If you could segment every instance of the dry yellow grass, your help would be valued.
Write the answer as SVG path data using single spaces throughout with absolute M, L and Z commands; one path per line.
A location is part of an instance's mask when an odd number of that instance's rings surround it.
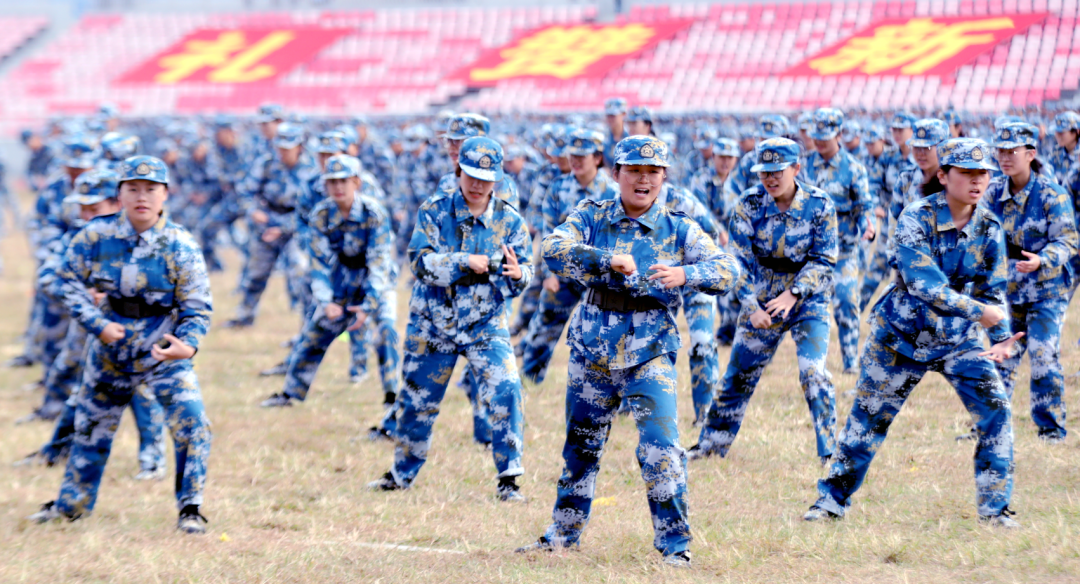
M 953 582 L 1080 582 L 1080 452 L 1075 434 L 1062 446 L 1046 447 L 1037 441 L 1028 410 L 1027 369 L 1016 399 L 1016 486 L 1012 505 L 1025 528 L 1013 533 L 976 525 L 970 444 L 953 442 L 969 418 L 942 377 L 931 375 L 917 390 L 899 418 L 847 520 L 832 525 L 807 525 L 799 519 L 813 499 L 819 474 L 809 417 L 798 384 L 793 345 L 787 340 L 761 382 L 730 458 L 692 464 L 690 475 L 694 570 L 674 573 L 660 565 L 635 456 L 636 433 L 630 420 L 620 419 L 613 430 L 596 491 L 611 504 L 597 506 L 579 551 L 521 557 L 511 550 L 536 538 L 548 523 L 561 463 L 566 347 L 560 345 L 547 382 L 527 390 L 524 493 L 531 501 L 522 507 L 496 503 L 491 456 L 472 443 L 469 407 L 461 391 L 451 388 L 436 426 L 432 454 L 412 490 L 402 493 L 368 493 L 363 485 L 389 468 L 391 447 L 355 439 L 380 416 L 380 389 L 375 378 L 356 388 L 348 383 L 345 345 L 332 348 L 307 403 L 280 412 L 260 409 L 257 402 L 280 388 L 281 378 L 261 379 L 254 374 L 285 356 L 278 343 L 296 331 L 298 318 L 286 310 L 283 282 L 275 276 L 256 327 L 246 332 L 212 331 L 196 361 L 215 435 L 204 511 L 211 521 L 205 538 L 177 535 L 171 480 L 148 485 L 134 482 L 136 437 L 130 415 L 124 418 L 94 516 L 74 524 L 34 526 L 22 519 L 56 494 L 62 469 L 12 469 L 7 464 L 42 444 L 52 429 L 46 424 L 13 426 L 41 397 L 20 389 L 40 376 L 40 370 L 0 370 L 0 549 L 0 582 L 609 582 Z M 25 325 L 31 268 L 24 239 L 16 233 L 1 242 L 6 267 L 0 282 L 0 359 L 20 353 L 16 338 Z M 230 273 L 213 277 L 217 323 L 232 315 L 237 257 L 229 255 Z M 1077 310 L 1073 309 L 1064 336 L 1066 370 L 1074 373 L 1080 365 Z M 680 400 L 683 446 L 694 444 L 688 388 Z M 855 379 L 836 374 L 840 425 L 852 403 L 844 394 Z M 456 553 L 386 549 L 377 543 L 450 550 Z M 841 368 L 834 340 L 829 363 L 833 372 Z M 685 355 L 680 355 L 680 382 L 689 383 Z M 1075 380 L 1069 380 L 1068 401 L 1076 409 Z M 409 291 L 401 287 L 403 312 Z

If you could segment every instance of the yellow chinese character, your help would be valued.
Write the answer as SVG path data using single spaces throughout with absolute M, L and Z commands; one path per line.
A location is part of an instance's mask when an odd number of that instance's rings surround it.
M 637 23 L 620 26 L 612 26 L 595 29 L 589 26 L 551 27 L 524 39 L 516 45 L 499 52 L 504 61 L 494 68 L 472 70 L 470 75 L 473 81 L 491 81 L 513 77 L 545 75 L 565 79 L 575 77 L 583 73 L 586 68 L 607 56 L 631 54 L 641 49 L 657 33 L 651 28 Z
M 1015 26 L 1010 18 L 995 18 L 949 24 L 938 23 L 928 18 L 916 18 L 902 25 L 881 26 L 875 29 L 872 37 L 855 37 L 831 55 L 811 60 L 808 65 L 822 75 L 835 75 L 857 71 L 869 75 L 873 75 L 899 68 L 900 73 L 906 75 L 921 75 L 968 47 L 993 42 L 997 37 L 989 31 L 1011 29 Z
M 252 82 L 273 76 L 277 71 L 269 65 L 255 65 L 262 59 L 283 47 L 295 38 L 294 33 L 281 31 L 269 34 L 250 46 L 243 32 L 239 31 L 222 32 L 215 41 L 193 40 L 184 44 L 183 52 L 162 57 L 157 64 L 164 70 L 154 77 L 158 83 L 173 84 L 188 78 L 204 68 L 212 69 L 206 76 L 210 82 L 226 83 Z

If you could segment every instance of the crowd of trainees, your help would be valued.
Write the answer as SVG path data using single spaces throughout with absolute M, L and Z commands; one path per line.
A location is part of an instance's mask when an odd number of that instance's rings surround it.
M 1039 157 L 1042 129 L 1019 119 L 998 119 L 992 142 L 956 136 L 948 121 L 897 113 L 890 122 L 895 146 L 883 146 L 872 132 L 865 152 L 847 148 L 844 113 L 827 107 L 812 113 L 801 141 L 782 115 L 763 116 L 751 151 L 729 138 L 713 139 L 688 189 L 670 178 L 676 157 L 645 123 L 626 137 L 587 127 L 550 127 L 539 144 L 548 160 L 518 186 L 506 158 L 527 149 L 492 139 L 490 119 L 472 113 L 449 116 L 443 135 L 445 173 L 412 212 L 367 169 L 352 137 L 338 127 L 309 137 L 303 126 L 260 111 L 270 150 L 254 159 L 213 207 L 230 206 L 236 217 L 212 235 L 215 244 L 233 239 L 244 249 L 239 313 L 222 326 L 241 330 L 253 325 L 259 300 L 276 266 L 284 273 L 301 325 L 282 364 L 265 374 L 285 374 L 284 387 L 261 402 L 267 408 L 288 408 L 305 399 L 329 344 L 345 332 L 353 333 L 352 367 L 362 382 L 368 343 L 375 343 L 385 407 L 368 436 L 394 444 L 393 463 L 370 487 L 384 492 L 410 488 L 427 457 L 434 422 L 458 357 L 467 361 L 462 383 L 473 407 L 474 437 L 492 451 L 498 500 L 522 501 L 522 380 L 542 381 L 553 349 L 568 321 L 567 439 L 551 527 L 525 551 L 575 545 L 587 523 L 599 460 L 614 416 L 629 412 L 640 430 L 638 454 L 660 553 L 674 566 L 689 566 L 686 461 L 726 455 L 738 432 L 748 400 L 786 331 L 792 335 L 824 475 L 807 521 L 843 516 L 895 414 L 927 369 L 944 373 L 971 413 L 979 519 L 997 526 L 1018 527 L 1008 507 L 1013 474 L 1011 400 L 1020 358 L 1030 348 L 1032 413 L 1041 438 L 1052 445 L 1065 441 L 1064 381 L 1059 360 L 1061 324 L 1074 286 L 1077 239 L 1073 200 L 1059 174 Z M 211 432 L 191 361 L 209 327 L 211 259 L 204 222 L 185 228 L 175 217 L 196 197 L 165 159 L 135 154 L 138 138 L 77 134 L 62 141 L 59 172 L 40 188 L 31 232 L 40 266 L 26 360 L 45 364 L 46 399 L 27 419 L 55 419 L 53 437 L 20 464 L 68 462 L 59 496 L 32 517 L 36 520 L 77 519 L 91 512 L 119 417 L 130 403 L 139 427 L 141 479 L 164 477 L 163 434 L 167 425 L 176 444 L 178 527 L 189 534 L 205 532 L 202 502 Z M 697 445 L 683 450 L 675 421 L 675 357 L 682 344 L 674 319 L 681 305 L 688 321 Z M 831 307 L 838 327 L 844 373 L 858 374 L 855 406 L 837 444 L 834 389 L 826 363 Z M 400 256 L 413 283 L 403 344 L 396 329 Z M 1066 112 L 1053 119 L 1060 150 L 1075 147 L 1080 117 Z M 859 320 L 882 280 L 889 283 L 869 313 L 870 335 L 858 356 Z M 723 377 L 716 344 L 734 345 Z M 609 103 L 609 119 L 626 104 Z M 510 302 L 524 297 L 515 315 Z

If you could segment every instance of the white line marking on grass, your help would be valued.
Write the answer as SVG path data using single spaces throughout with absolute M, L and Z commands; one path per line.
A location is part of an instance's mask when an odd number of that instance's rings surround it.
M 384 543 L 349 542 L 361 547 L 376 549 L 387 549 L 403 551 L 439 553 L 446 554 L 464 554 L 467 552 L 456 550 L 452 550 L 432 548 L 401 545 Z

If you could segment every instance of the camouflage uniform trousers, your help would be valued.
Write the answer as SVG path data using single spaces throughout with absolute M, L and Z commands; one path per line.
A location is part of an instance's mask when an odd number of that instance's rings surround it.
M 858 350 L 860 322 L 858 279 L 859 273 L 859 264 L 857 250 L 846 255 L 841 253 L 834 270 L 834 288 L 832 298 L 835 319 L 837 326 L 843 366 L 846 371 L 858 367 Z
M 305 325 L 288 359 L 284 392 L 291 397 L 301 401 L 305 400 L 320 365 L 330 345 L 357 319 L 350 313 L 336 320 L 326 318 L 324 307 L 318 307 Z M 399 390 L 400 380 L 399 366 L 400 358 L 398 350 L 399 337 L 395 329 L 396 293 L 391 291 L 384 298 L 384 305 L 378 314 L 368 315 L 367 323 L 373 323 L 377 338 L 377 350 L 380 375 L 383 383 L 384 403 L 389 406 L 394 403 Z M 392 410 L 388 407 L 383 427 L 389 430 L 393 428 Z
M 818 482 L 819 499 L 813 506 L 843 516 L 853 494 L 860 488 L 876 453 L 880 450 L 890 426 L 914 388 L 928 371 L 940 372 L 955 389 L 963 404 L 975 420 L 977 439 L 974 456 L 974 469 L 979 516 L 997 516 L 1008 505 L 1013 487 L 1013 433 L 1010 402 L 993 362 L 978 355 L 984 348 L 975 343 L 966 344 L 944 358 L 924 363 L 915 361 L 884 345 L 872 335 L 865 345 L 856 398 L 826 477 Z
M 270 277 L 280 257 L 299 255 L 299 247 L 295 244 L 290 245 L 294 238 L 289 234 L 283 234 L 274 241 L 267 243 L 258 236 L 252 236 L 249 246 L 250 255 L 241 277 L 241 286 L 243 297 L 237 313 L 239 319 L 254 318 L 262 295 L 266 288 Z M 295 256 L 285 260 L 286 275 L 290 281 L 303 275 L 302 261 Z M 288 286 L 291 304 L 295 307 L 303 307 L 302 296 L 298 298 L 299 283 L 293 283 Z
M 882 228 L 875 238 L 876 244 L 867 264 L 864 268 L 859 300 L 860 314 L 866 310 L 883 281 L 887 281 L 891 273 L 891 268 L 888 264 L 888 224 L 882 219 Z
M 48 410 L 55 408 L 61 408 L 75 390 L 79 382 L 82 371 L 82 366 L 86 356 L 87 333 L 80 324 L 73 319 L 69 319 L 68 329 L 59 353 L 46 373 L 44 380 L 45 392 L 42 408 Z
M 375 332 L 369 319 L 360 329 L 353 331 L 347 331 L 350 348 L 350 365 L 349 374 L 351 378 L 366 374 L 368 362 L 368 347 L 374 340 Z M 297 279 L 306 290 L 304 310 L 302 315 L 301 332 L 313 316 L 318 306 L 310 292 L 312 279 L 310 270 L 296 277 Z M 389 358 L 383 344 L 376 344 L 376 351 L 377 357 L 381 362 Z M 309 266 L 311 258 L 305 258 Z
M 32 307 L 31 319 L 25 337 L 25 354 L 42 364 L 44 370 L 48 372 L 61 350 L 63 341 L 66 336 L 70 319 L 68 313 L 61 303 L 54 301 L 43 293 L 37 291 Z
M 719 317 L 719 326 L 716 332 L 716 339 L 719 344 L 726 346 L 730 346 L 733 342 L 736 334 L 738 318 L 741 311 L 741 304 L 733 291 L 717 298 L 717 313 Z
M 457 344 L 448 339 L 431 336 L 411 322 L 406 333 L 404 362 L 402 367 L 404 382 L 396 404 L 397 428 L 393 435 L 396 443 L 394 462 L 391 472 L 396 482 L 403 487 L 410 486 L 427 459 L 434 424 L 457 358 L 463 356 L 476 376 L 479 405 L 485 418 L 490 422 L 492 452 L 498 478 L 520 476 L 524 472 L 521 463 L 523 443 L 523 402 L 520 377 L 512 347 L 507 337 L 481 337 L 468 344 Z
M 232 210 L 226 202 L 220 202 L 211 208 L 205 217 L 199 224 L 196 231 L 206 264 L 211 271 L 216 271 L 223 268 L 217 253 L 218 235 L 223 231 L 231 235 L 230 227 L 240 218 L 240 212 Z M 242 249 L 242 253 L 246 254 L 246 249 Z
M 627 403 L 637 426 L 639 441 L 636 453 L 646 487 L 646 494 L 654 528 L 654 546 L 665 555 L 687 550 L 691 540 L 687 494 L 686 452 L 680 445 L 677 425 L 675 353 L 665 354 L 638 365 L 620 370 L 609 370 L 589 360 L 583 349 L 571 346 L 566 403 L 566 440 L 563 450 L 564 467 L 557 485 L 557 496 L 552 515 L 553 520 L 543 537 L 555 546 L 577 545 L 589 520 L 601 457 L 620 403 Z
M 700 435 L 699 446 L 703 451 L 726 456 L 740 429 L 749 402 L 766 367 L 771 361 L 785 333 L 789 331 L 796 346 L 800 383 L 813 421 L 818 457 L 832 456 L 834 448 L 836 419 L 835 390 L 826 363 L 830 325 L 827 318 L 814 314 L 800 314 L 804 307 L 797 305 L 786 319 L 766 329 L 755 329 L 750 325 L 748 316 L 740 323 L 722 385 L 709 411 Z
M 176 462 L 176 490 L 177 508 L 202 504 L 211 439 L 210 422 L 206 415 L 197 378 L 190 359 L 163 362 L 145 373 L 121 373 L 97 354 L 101 346 L 95 341 L 90 350 L 82 387 L 78 395 L 75 418 L 75 430 L 56 509 L 71 517 L 88 515 L 93 511 L 101 480 L 124 407 L 134 399 L 139 385 L 145 384 L 147 394 L 154 396 L 162 408 L 173 439 Z
M 540 306 L 540 298 L 543 288 L 543 278 L 534 276 L 526 289 L 521 295 L 521 299 L 518 313 L 516 319 L 512 319 L 513 324 L 510 328 L 511 331 L 522 330 L 527 330 L 534 316 L 537 312 Z M 542 254 L 535 253 L 534 270 L 534 275 L 541 275 L 541 270 Z M 519 349 L 524 349 L 519 344 Z
M 140 385 L 132 396 L 130 404 L 139 436 L 138 462 L 141 470 L 153 471 L 166 465 L 165 450 L 165 411 L 154 396 L 148 390 L 146 386 Z M 69 454 L 75 431 L 75 420 L 79 396 L 76 391 L 67 399 L 54 427 L 53 435 L 40 451 L 47 464 L 52 465 Z
M 684 296 L 683 310 L 690 334 L 690 343 L 689 356 L 691 376 L 692 398 L 695 414 L 694 423 L 698 424 L 704 421 L 711 406 L 720 381 L 718 348 L 714 332 L 716 319 L 717 305 L 715 297 L 700 293 Z
M 1064 298 L 1052 298 L 1028 304 L 1010 304 L 1010 321 L 1013 332 L 1026 332 L 1025 336 L 1018 340 L 1012 357 L 997 365 L 1006 393 L 1011 401 L 1013 395 L 1019 366 L 1024 353 L 1028 353 L 1031 363 L 1030 398 L 1032 419 L 1038 427 L 1040 436 L 1065 438 L 1066 407 L 1064 401 L 1065 386 L 1060 356 L 1060 341 L 1068 300 Z
M 578 303 L 584 295 L 584 288 L 578 284 L 560 279 L 560 290 L 554 294 L 547 290 L 542 290 L 540 294 L 540 304 L 537 312 L 531 320 L 525 336 L 521 341 L 523 351 L 522 375 L 525 379 L 538 383 L 542 383 L 546 376 L 547 369 L 557 344 L 569 319 Z

